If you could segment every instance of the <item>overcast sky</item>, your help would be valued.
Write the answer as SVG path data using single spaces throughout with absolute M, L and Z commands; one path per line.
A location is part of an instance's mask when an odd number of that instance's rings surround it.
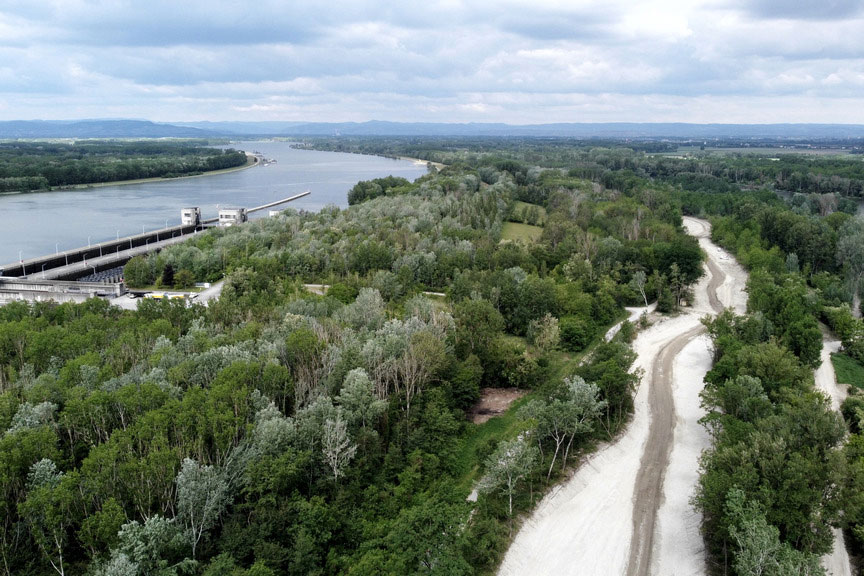
M 212 120 L 506 122 L 515 124 L 561 122 L 797 122 L 864 123 L 864 0 L 650 0 L 552 1 L 360 0 L 348 2 L 294 0 L 234 2 L 186 0 L 0 0 L 0 119 L 144 118 L 156 121 Z

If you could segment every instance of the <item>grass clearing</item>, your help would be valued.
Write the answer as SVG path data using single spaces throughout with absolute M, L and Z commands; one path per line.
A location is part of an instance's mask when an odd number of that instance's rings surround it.
M 547 215 L 546 209 L 542 206 L 521 201 L 515 201 L 514 204 L 512 215 L 514 221 L 525 223 L 529 222 L 529 215 L 533 210 L 534 222 L 535 224 L 542 227 L 546 223 Z
M 518 416 L 519 409 L 523 406 L 534 396 L 534 392 L 529 392 L 527 395 L 513 402 L 506 412 L 489 420 L 482 424 L 477 425 L 469 423 L 468 426 L 472 428 L 463 439 L 458 451 L 457 462 L 459 472 L 458 481 L 458 490 L 468 496 L 478 478 L 481 466 L 485 463 L 485 458 L 477 458 L 477 449 L 492 440 L 499 441 L 514 438 L 522 429 L 523 421 Z
M 542 234 L 543 230 L 541 227 L 512 222 L 504 222 L 502 229 L 502 240 L 507 241 L 519 241 L 525 243 L 532 243 L 538 239 Z
M 845 354 L 839 353 L 835 353 L 831 355 L 831 359 L 834 366 L 836 377 L 839 384 L 851 385 L 859 389 L 864 389 L 864 367 L 854 359 Z

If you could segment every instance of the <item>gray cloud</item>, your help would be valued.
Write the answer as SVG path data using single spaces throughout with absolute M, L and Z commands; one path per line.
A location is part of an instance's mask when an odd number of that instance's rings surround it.
M 770 19 L 825 20 L 840 20 L 858 16 L 864 13 L 864 1 L 860 0 L 745 0 L 740 3 L 741 8 L 761 18 Z
M 107 0 L 63 0 L 26 2 L 8 0 L 0 5 L 0 119 L 129 116 L 165 120 L 348 120 L 503 121 L 515 122 L 636 120 L 741 121 L 795 120 L 864 122 L 864 48 L 862 2 L 835 0 L 823 4 L 761 0 L 649 0 L 636 4 L 626 0 L 572 2 L 549 0 L 430 0 L 422 4 L 362 0 L 333 4 L 299 0 L 290 3 L 268 0 L 245 4 L 201 0 L 130 2 Z

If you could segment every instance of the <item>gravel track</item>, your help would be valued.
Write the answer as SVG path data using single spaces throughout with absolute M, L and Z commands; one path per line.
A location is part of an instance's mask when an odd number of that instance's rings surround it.
M 657 515 L 662 501 L 664 480 L 672 448 L 675 428 L 675 407 L 670 384 L 673 377 L 673 363 L 684 347 L 706 330 L 703 326 L 697 325 L 676 337 L 661 348 L 653 367 L 652 384 L 649 399 L 651 419 L 648 439 L 642 456 L 640 469 L 637 475 L 633 498 L 634 509 L 633 526 L 627 572 L 627 576 L 648 576 L 651 564 Z
M 710 225 L 704 221 L 685 217 L 685 226 L 708 254 L 707 275 L 696 286 L 693 307 L 674 318 L 664 318 L 639 334 L 633 346 L 638 356 L 633 369 L 643 370 L 643 379 L 635 398 L 635 415 L 623 435 L 588 458 L 571 479 L 547 495 L 516 536 L 502 563 L 499 575 L 597 575 L 704 574 L 704 554 L 698 529 L 699 519 L 689 506 L 689 496 L 697 476 L 699 454 L 708 444 L 707 434 L 696 434 L 695 442 L 687 442 L 699 419 L 698 394 L 711 358 L 699 319 L 704 314 L 715 314 L 730 305 L 741 313 L 746 305 L 746 273 L 724 252 L 709 241 Z M 697 381 L 680 382 L 674 373 L 677 358 L 702 339 L 693 356 L 698 366 L 679 366 L 678 371 Z M 675 406 L 678 397 L 686 399 L 688 414 L 682 418 Z M 672 521 L 684 511 L 689 511 L 684 521 Z M 687 526 L 687 534 L 681 534 L 681 525 Z M 690 427 L 683 435 L 681 423 Z M 681 572 L 676 566 L 688 567 Z M 670 465 L 670 454 L 676 459 Z
M 826 394 L 830 399 L 833 410 L 839 410 L 842 403 L 846 398 L 848 394 L 846 387 L 837 383 L 835 373 L 831 359 L 831 354 L 839 350 L 841 344 L 825 326 L 820 326 L 823 336 L 823 345 L 820 357 L 821 363 L 819 367 L 815 372 L 815 383 L 817 388 Z M 833 532 L 835 537 L 832 552 L 822 557 L 821 563 L 829 576 L 851 576 L 851 566 L 842 530 L 834 528 Z

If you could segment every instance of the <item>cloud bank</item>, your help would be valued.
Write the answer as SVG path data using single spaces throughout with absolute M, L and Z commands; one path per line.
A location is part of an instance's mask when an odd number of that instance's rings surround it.
M 483 1 L 430 0 L 421 4 L 364 0 L 329 3 L 301 0 L 256 2 L 91 0 L 7 1 L 0 4 L 0 119 L 145 118 L 157 121 L 208 120 L 361 121 L 372 119 L 399 121 L 543 123 L 548 122 L 665 121 L 751 123 L 794 122 L 864 123 L 864 0 L 731 0 Z

